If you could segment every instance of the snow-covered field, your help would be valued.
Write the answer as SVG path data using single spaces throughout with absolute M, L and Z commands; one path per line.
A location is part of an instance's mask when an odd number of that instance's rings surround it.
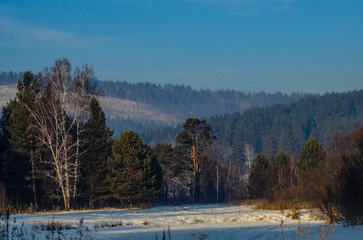
M 313 219 L 309 211 L 303 211 L 301 221 L 293 220 L 286 217 L 287 211 L 283 214 L 279 211 L 265 211 L 255 210 L 250 206 L 202 205 L 189 205 L 187 206 L 165 207 L 156 207 L 151 209 L 141 210 L 119 210 L 97 211 L 28 215 L 17 215 L 16 218 L 18 223 L 24 222 L 25 226 L 29 228 L 35 224 L 46 223 L 53 220 L 65 224 L 76 225 L 82 217 L 84 220 L 84 224 L 91 228 L 91 234 L 94 239 L 155 239 L 158 234 L 158 239 L 162 239 L 162 232 L 170 228 L 172 240 L 203 239 L 282 239 L 281 230 L 279 226 L 282 219 L 284 221 L 283 228 L 285 239 L 297 239 L 297 234 L 299 223 L 304 233 L 301 239 L 308 239 L 307 229 L 309 228 L 311 233 L 311 239 L 317 239 L 317 234 L 322 231 L 325 221 Z M 332 239 L 363 239 L 363 227 L 351 228 L 344 228 L 341 224 L 336 224 Z M 63 230 L 65 233 L 72 234 L 72 230 Z

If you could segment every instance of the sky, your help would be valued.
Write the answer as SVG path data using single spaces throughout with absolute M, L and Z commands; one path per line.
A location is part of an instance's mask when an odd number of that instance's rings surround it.
M 363 0 L 358 0 L 57 0 L 0 0 L 0 71 L 31 71 L 38 72 L 51 65 L 59 58 L 68 58 L 74 66 L 89 65 L 93 67 L 96 77 L 101 80 L 187 85 L 197 89 L 233 89 L 248 92 L 308 92 L 312 93 L 341 92 L 363 88 Z

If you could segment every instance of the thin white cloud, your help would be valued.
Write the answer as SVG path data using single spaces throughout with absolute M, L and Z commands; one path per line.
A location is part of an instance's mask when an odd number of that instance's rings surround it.
M 0 18 L 0 33 L 12 37 L 15 42 L 14 44 L 31 45 L 37 42 L 44 42 L 42 41 L 57 43 L 68 44 L 72 45 L 83 44 L 95 44 L 105 42 L 109 42 L 115 40 L 115 39 L 109 37 L 97 36 L 83 36 L 75 33 L 49 28 L 28 25 L 20 21 L 4 18 Z

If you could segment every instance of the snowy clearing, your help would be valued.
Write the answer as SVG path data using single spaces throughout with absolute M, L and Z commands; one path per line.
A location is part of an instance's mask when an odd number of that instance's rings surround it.
M 269 211 L 255 210 L 250 206 L 202 205 L 190 205 L 186 206 L 165 207 L 156 207 L 151 209 L 133 210 L 114 210 L 61 213 L 26 215 L 19 215 L 15 216 L 18 223 L 24 222 L 25 227 L 29 228 L 35 224 L 45 224 L 53 220 L 60 223 L 74 225 L 78 224 L 80 219 L 84 218 L 84 224 L 91 228 L 91 234 L 94 239 L 155 239 L 158 233 L 158 239 L 161 239 L 163 230 L 167 230 L 169 225 L 171 232 L 171 238 L 175 240 L 202 239 L 224 239 L 282 239 L 281 231 L 279 226 L 282 219 L 284 221 L 283 228 L 285 239 L 297 239 L 297 228 L 300 223 L 304 234 L 301 239 L 308 239 L 306 230 L 310 227 L 311 239 L 317 239 L 317 234 L 320 233 L 325 221 L 313 219 L 309 211 L 302 211 L 302 217 L 300 221 L 290 219 L 285 216 L 287 212 L 283 214 L 279 211 Z M 363 227 L 349 228 L 344 228 L 341 224 L 336 224 L 332 239 L 363 239 Z M 72 230 L 63 230 L 65 233 L 72 234 Z

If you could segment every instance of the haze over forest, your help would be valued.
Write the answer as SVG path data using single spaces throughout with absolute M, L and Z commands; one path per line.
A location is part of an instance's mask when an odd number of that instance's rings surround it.
M 277 103 L 287 103 L 299 100 L 299 99 L 308 95 L 300 93 L 284 94 L 279 92 L 274 94 L 264 92 L 254 93 L 249 93 L 232 90 L 223 90 L 213 91 L 206 89 L 195 90 L 188 86 L 178 85 L 158 85 L 150 83 L 131 83 L 123 82 L 101 81 L 95 80 L 95 85 L 103 94 L 100 100 L 107 115 L 107 119 L 110 125 L 116 132 L 116 136 L 123 131 L 132 129 L 140 133 L 152 129 L 164 127 L 174 127 L 182 122 L 189 117 L 205 118 L 213 116 L 217 114 L 240 112 L 256 107 L 273 105 Z M 3 88 L 3 95 L 0 104 L 4 105 L 10 99 L 15 97 L 16 87 L 18 80 L 22 79 L 22 73 L 5 72 L 3 70 L 0 75 L 0 84 L 9 86 Z

